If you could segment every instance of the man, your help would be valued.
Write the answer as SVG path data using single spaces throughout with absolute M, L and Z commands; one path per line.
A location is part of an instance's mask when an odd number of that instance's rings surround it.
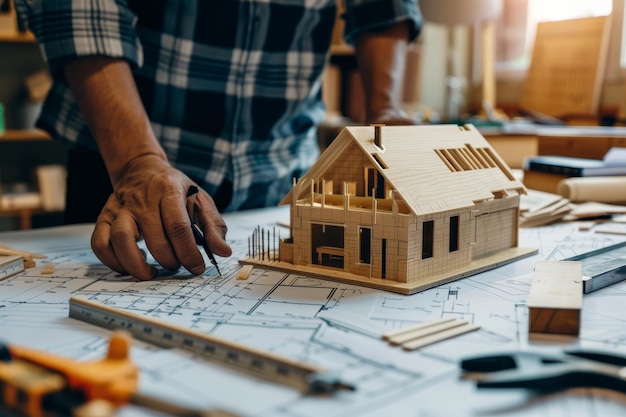
M 231 250 L 225 240 L 226 226 L 219 212 L 274 205 L 289 191 L 294 177 L 299 177 L 317 158 L 316 128 L 325 115 L 320 96 L 320 79 L 327 57 L 336 11 L 335 0 L 165 0 L 151 1 L 129 0 L 53 1 L 15 0 L 19 15 L 38 39 L 55 81 L 37 125 L 73 147 L 69 154 L 67 210 L 68 222 L 94 221 L 98 213 L 91 246 L 100 260 L 114 270 L 141 279 L 152 279 L 158 271 L 146 262 L 136 242 L 143 238 L 149 251 L 162 267 L 175 271 L 181 264 L 194 274 L 202 274 L 205 266 L 190 228 L 190 218 L 201 228 L 210 249 L 218 256 L 230 256 Z M 346 39 L 354 44 L 367 98 L 368 122 L 409 123 L 398 107 L 405 46 L 419 34 L 421 19 L 415 0 L 346 0 Z M 189 193 L 197 185 L 202 189 L 197 193 Z

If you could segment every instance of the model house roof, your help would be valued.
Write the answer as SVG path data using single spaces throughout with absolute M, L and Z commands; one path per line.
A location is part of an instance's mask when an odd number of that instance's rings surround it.
M 297 183 L 280 204 L 291 204 L 294 191 L 300 199 L 310 188 L 310 180 L 328 179 L 328 170 L 336 161 L 349 158 L 348 152 L 354 152 L 354 143 L 367 157 L 371 163 L 406 202 L 413 213 L 421 214 L 451 210 L 471 206 L 477 201 L 491 199 L 504 193 L 526 193 L 523 184 L 514 177 L 510 169 L 485 139 L 473 126 L 441 125 L 425 126 L 382 126 L 378 132 L 381 146 L 375 145 L 376 127 L 372 126 L 345 127 L 318 160 Z

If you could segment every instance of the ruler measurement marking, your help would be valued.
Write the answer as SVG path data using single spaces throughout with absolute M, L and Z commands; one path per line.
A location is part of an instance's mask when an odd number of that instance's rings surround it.
M 139 315 L 88 300 L 72 297 L 70 301 L 70 317 L 109 329 L 126 329 L 139 339 L 165 347 L 181 348 L 220 362 L 268 379 L 274 382 L 280 382 L 303 389 L 316 392 L 333 392 L 340 389 L 352 390 L 355 388 L 338 380 L 323 369 L 312 365 L 236 343 L 194 330 L 181 327 L 149 317 Z

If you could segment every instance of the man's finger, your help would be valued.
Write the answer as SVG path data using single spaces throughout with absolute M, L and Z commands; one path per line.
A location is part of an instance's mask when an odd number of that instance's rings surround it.
M 211 251 L 217 256 L 227 257 L 232 255 L 232 249 L 228 244 L 225 239 L 227 231 L 227 226 L 210 196 L 206 192 L 201 192 L 197 194 L 193 210 L 193 215 L 196 222 L 202 230 L 205 239 Z
M 150 219 L 142 219 L 140 224 L 142 233 L 148 249 L 157 262 L 166 269 L 174 271 L 180 267 L 180 263 L 176 255 L 171 241 L 166 234 L 164 228 L 164 224 L 162 219 L 163 213 L 159 211 L 155 213 L 150 213 Z
M 119 261 L 115 255 L 115 253 L 110 245 L 110 224 L 106 221 L 98 220 L 91 237 L 91 246 L 94 253 L 99 260 L 113 270 L 122 274 L 126 274 L 127 272 Z
M 163 227 L 177 258 L 182 265 L 194 275 L 202 275 L 206 269 L 205 263 L 194 236 L 191 225 L 192 220 L 187 210 L 185 195 L 176 196 L 175 194 L 169 194 L 163 198 L 160 206 L 161 212 L 161 218 L 163 222 Z
M 124 211 L 121 211 L 111 225 L 110 238 L 112 248 L 119 262 L 127 273 L 140 280 L 149 280 L 155 277 L 158 271 L 146 262 L 144 255 L 137 244 L 139 237 L 139 231 L 134 218 Z

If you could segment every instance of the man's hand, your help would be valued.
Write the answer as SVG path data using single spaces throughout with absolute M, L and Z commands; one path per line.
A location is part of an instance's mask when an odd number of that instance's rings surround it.
M 92 237 L 92 248 L 97 257 L 106 265 L 118 272 L 132 274 L 136 279 L 147 280 L 153 278 L 158 271 L 146 262 L 137 242 L 144 238 L 148 249 L 159 264 L 172 271 L 182 265 L 195 275 L 204 273 L 205 266 L 192 232 L 190 218 L 201 228 L 210 249 L 218 256 L 229 256 L 232 252 L 225 240 L 226 226 L 209 195 L 202 190 L 191 199 L 187 199 L 187 190 L 194 184 L 188 177 L 171 166 L 153 131 L 141 101 L 128 63 L 120 59 L 93 56 L 74 59 L 64 67 L 66 78 L 102 154 L 114 190 L 98 218 Z
M 159 156 L 149 154 L 133 159 L 120 174 L 113 193 L 108 200 L 97 221 L 92 237 L 91 245 L 96 256 L 106 265 L 119 273 L 127 273 L 140 280 L 150 280 L 157 274 L 157 269 L 147 263 L 136 242 L 144 237 L 148 250 L 161 266 L 169 270 L 176 270 L 182 265 L 194 275 L 201 275 L 206 267 L 201 253 L 196 245 L 190 223 L 190 216 L 203 232 L 208 245 L 215 254 L 221 256 L 230 256 L 232 251 L 225 239 L 227 227 L 207 192 L 201 191 L 191 199 L 187 199 L 187 191 L 193 182 Z

